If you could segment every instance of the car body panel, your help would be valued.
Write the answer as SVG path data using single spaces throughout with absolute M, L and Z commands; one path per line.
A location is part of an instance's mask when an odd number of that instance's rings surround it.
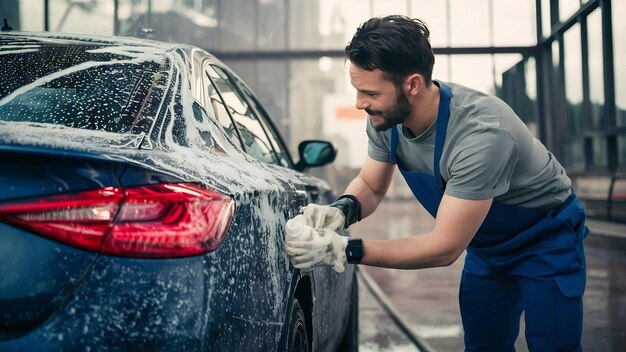
M 121 133 L 38 121 L 0 121 L 0 154 L 8 158 L 24 157 L 25 166 L 19 172 L 0 171 L 0 177 L 16 186 L 4 186 L 0 203 L 27 197 L 119 185 L 121 188 L 169 182 L 195 183 L 233 197 L 235 202 L 235 215 L 221 245 L 214 252 L 185 258 L 170 259 L 123 258 L 88 252 L 2 224 L 0 229 L 0 248 L 6 244 L 33 243 L 47 252 L 41 256 L 41 263 L 47 260 L 56 263 L 48 270 L 61 272 L 68 264 L 77 267 L 55 285 L 60 285 L 53 300 L 55 308 L 47 310 L 46 319 L 26 330 L 0 335 L 0 350 L 81 349 L 83 350 L 282 350 L 290 320 L 289 308 L 299 283 L 308 280 L 312 291 L 310 293 L 314 350 L 332 350 L 337 347 L 348 320 L 353 266 L 340 275 L 326 266 L 304 272 L 292 268 L 284 251 L 284 224 L 309 202 L 329 204 L 334 198 L 334 193 L 325 181 L 300 173 L 285 166 L 263 163 L 246 154 L 232 142 L 219 124 L 195 105 L 203 105 L 204 84 L 201 67 L 207 62 L 221 67 L 235 78 L 234 73 L 202 49 L 126 38 L 58 35 L 33 33 L 0 34 L 0 42 L 23 42 L 29 45 L 48 45 L 49 42 L 60 47 L 79 41 L 103 48 L 89 50 L 126 55 L 127 60 L 157 60 L 167 64 L 167 74 L 157 76 L 158 86 L 164 89 L 152 95 L 146 125 Z M 15 280 L 13 288 L 0 285 L 0 300 L 28 284 Z M 0 272 L 11 270 L 11 263 L 24 264 L 0 259 Z M 43 175 L 20 181 L 20 175 Z M 41 276 L 33 275 L 32 281 L 45 282 Z M 57 286 L 51 285 L 44 292 L 54 291 Z M 25 259 L 34 253 L 24 252 Z
M 0 234 L 2 238 L 0 249 L 0 313 L 0 329 L 3 336 L 18 336 L 47 319 L 64 301 L 71 294 L 78 283 L 93 262 L 96 256 L 95 252 L 81 251 L 58 243 L 6 224 L 0 223 Z

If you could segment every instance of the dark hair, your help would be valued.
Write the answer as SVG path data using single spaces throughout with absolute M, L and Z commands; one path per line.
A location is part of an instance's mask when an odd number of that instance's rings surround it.
M 345 48 L 345 55 L 352 63 L 368 71 L 378 69 L 382 70 L 387 79 L 399 87 L 407 76 L 414 73 L 419 73 L 423 75 L 427 86 L 431 84 L 434 55 L 429 40 L 430 33 L 425 23 L 420 20 L 398 15 L 391 16 L 371 18 L 359 27 L 351 40 Z

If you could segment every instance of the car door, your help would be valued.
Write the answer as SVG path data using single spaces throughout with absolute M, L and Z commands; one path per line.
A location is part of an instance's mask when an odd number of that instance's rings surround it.
M 316 348 L 322 350 L 331 350 L 337 338 L 338 332 L 342 331 L 343 321 L 337 317 L 345 317 L 348 308 L 347 299 L 351 283 L 351 267 L 345 274 L 337 274 L 331 267 L 321 267 L 314 270 L 314 288 L 315 302 L 313 311 L 316 339 Z M 269 144 L 273 146 L 277 159 L 283 155 L 283 159 L 287 159 L 288 153 L 271 121 L 261 105 L 247 86 L 236 77 L 230 78 L 236 83 L 241 95 L 247 102 L 267 136 Z M 297 192 L 301 201 L 306 194 L 306 203 L 328 204 L 335 199 L 335 195 L 326 183 L 317 178 L 305 174 L 297 173 L 302 184 L 296 184 Z
M 216 94 L 219 93 L 226 106 L 217 107 L 216 111 L 228 112 L 229 121 L 224 115 L 220 120 L 233 136 L 239 136 L 242 148 L 250 155 L 263 162 L 274 165 L 277 170 L 277 178 L 281 173 L 288 172 L 293 175 L 293 170 L 284 170 L 293 168 L 293 163 L 278 133 L 264 110 L 248 87 L 240 80 L 226 69 L 214 64 L 209 64 L 205 71 L 218 88 L 213 97 L 205 98 L 214 105 L 219 105 Z M 349 295 L 343 293 L 349 288 L 351 275 L 339 275 L 328 267 L 314 269 L 313 286 L 315 301 L 313 314 L 316 338 L 318 348 L 326 349 L 333 344 L 342 328 L 343 320 L 336 317 L 343 316 L 345 300 L 340 299 Z M 328 184 L 316 178 L 297 172 L 297 183 L 290 177 L 288 194 L 284 195 L 291 198 L 288 216 L 293 218 L 299 211 L 300 207 L 310 203 L 327 204 L 334 199 L 334 195 Z

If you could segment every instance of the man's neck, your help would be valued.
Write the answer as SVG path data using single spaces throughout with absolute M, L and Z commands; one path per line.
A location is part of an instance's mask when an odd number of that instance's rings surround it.
M 411 116 L 403 124 L 403 126 L 409 128 L 415 136 L 419 136 L 429 128 L 435 121 L 437 119 L 440 95 L 439 92 L 439 87 L 433 82 L 429 87 L 424 89 L 415 96 L 411 97 L 411 102 L 413 109 Z

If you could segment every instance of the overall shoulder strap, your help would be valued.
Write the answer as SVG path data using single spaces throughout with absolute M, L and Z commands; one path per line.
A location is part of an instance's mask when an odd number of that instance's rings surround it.
M 445 183 L 440 173 L 440 167 L 439 165 L 446 136 L 447 128 L 450 113 L 450 109 L 449 107 L 452 95 L 451 89 L 446 85 L 442 83 L 439 83 L 440 93 L 440 98 L 437 121 L 437 126 L 435 146 L 434 157 L 434 165 L 433 163 L 435 181 L 438 187 L 442 192 L 445 188 Z
M 396 150 L 398 142 L 398 134 L 397 127 L 395 126 L 391 128 L 390 153 L 389 159 L 390 163 L 395 164 L 397 163 L 396 156 Z

